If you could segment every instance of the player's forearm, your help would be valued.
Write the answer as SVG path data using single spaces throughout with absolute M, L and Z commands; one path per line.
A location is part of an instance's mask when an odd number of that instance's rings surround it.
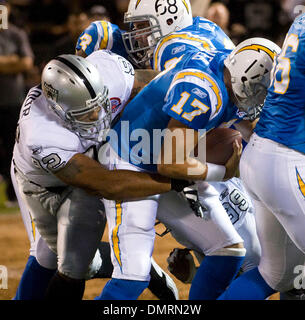
M 123 170 L 117 170 L 111 171 L 104 168 L 96 161 L 82 154 L 76 154 L 67 164 L 63 169 L 56 173 L 56 176 L 66 184 L 81 188 L 92 194 L 112 200 L 122 200 L 139 198 L 161 193 L 167 192 L 171 190 L 171 182 L 168 178 L 142 172 Z
M 207 168 L 206 164 L 203 163 L 194 158 L 189 157 L 185 159 L 183 164 L 178 163 L 166 164 L 163 163 L 158 165 L 158 172 L 162 175 L 166 176 L 170 178 L 188 180 L 203 180 L 206 178 L 207 172 Z

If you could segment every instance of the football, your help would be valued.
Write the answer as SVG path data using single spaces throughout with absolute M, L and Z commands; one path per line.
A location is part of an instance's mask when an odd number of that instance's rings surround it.
M 229 128 L 216 128 L 207 133 L 206 139 L 206 162 L 222 165 L 226 163 L 233 153 L 233 142 L 237 139 L 242 144 L 242 136 L 240 132 L 236 130 Z

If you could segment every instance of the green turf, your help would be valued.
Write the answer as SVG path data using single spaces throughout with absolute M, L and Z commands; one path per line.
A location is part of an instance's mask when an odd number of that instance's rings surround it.
M 5 204 L 7 200 L 6 193 L 5 194 L 6 189 L 6 185 L 4 181 L 2 180 L 0 175 L 0 214 L 6 214 L 19 212 L 19 208 L 18 206 L 10 207 L 8 208 Z

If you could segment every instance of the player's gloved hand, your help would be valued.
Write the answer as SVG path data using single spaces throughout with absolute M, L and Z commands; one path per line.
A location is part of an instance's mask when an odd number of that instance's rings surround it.
M 185 249 L 175 248 L 170 254 L 168 258 L 167 259 L 168 265 L 168 269 L 176 278 L 184 283 L 191 283 L 195 275 L 197 270 L 194 261 L 193 257 L 190 253 L 190 249 Z
M 194 184 L 194 183 L 195 182 L 191 181 L 176 179 L 171 179 L 171 189 L 177 192 L 179 192 L 183 191 L 184 188 Z
M 236 174 L 238 169 L 241 156 L 242 152 L 242 144 L 235 140 L 233 144 L 233 148 L 234 150 L 232 155 L 226 163 L 225 165 L 226 169 L 226 171 L 225 176 L 223 180 L 227 180 L 232 178 L 237 175 Z
M 205 218 L 205 214 L 207 210 L 200 202 L 199 199 L 197 187 L 194 184 L 193 186 L 185 187 L 182 192 L 182 193 L 187 200 L 191 208 L 195 214 L 197 216 L 204 219 Z

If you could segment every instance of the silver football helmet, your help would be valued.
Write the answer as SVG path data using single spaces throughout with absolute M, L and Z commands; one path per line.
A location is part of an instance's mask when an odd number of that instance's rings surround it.
M 244 41 L 237 46 L 225 60 L 224 63 L 230 73 L 231 77 L 232 89 L 237 102 L 237 107 L 242 111 L 246 113 L 246 117 L 244 119 L 254 120 L 259 116 L 267 94 L 267 90 L 270 84 L 270 73 L 272 69 L 275 56 L 280 53 L 280 49 L 276 44 L 269 40 L 262 38 L 252 38 Z
M 122 33 L 123 41 L 130 58 L 135 65 L 142 67 L 152 58 L 153 51 L 159 40 L 163 37 L 175 31 L 183 29 L 193 24 L 192 11 L 189 0 L 177 0 L 173 1 L 163 0 L 130 0 L 128 10 L 125 14 L 124 18 L 124 22 L 130 24 L 133 28 L 130 32 Z M 143 24 L 143 27 L 135 28 L 135 24 Z M 144 37 L 146 41 L 141 41 Z
M 108 89 L 105 85 L 96 67 L 84 58 L 74 55 L 69 54 L 67 55 L 61 55 L 51 60 L 45 67 L 42 73 L 42 89 L 51 109 L 63 120 L 67 128 L 75 133 L 82 138 L 97 141 L 101 141 L 108 131 L 111 125 L 112 115 L 110 103 L 108 96 Z

